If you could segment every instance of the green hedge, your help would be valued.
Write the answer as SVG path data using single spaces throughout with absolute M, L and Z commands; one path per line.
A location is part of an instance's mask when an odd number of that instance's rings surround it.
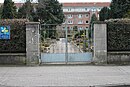
M 8 26 L 9 25 L 11 29 L 10 30 L 10 39 L 8 40 L 4 40 L 0 39 L 0 53 L 25 53 L 26 51 L 26 26 L 25 22 L 29 21 L 25 19 L 3 19 L 5 20 L 0 20 L 0 26 Z
M 128 19 L 118 19 L 114 20 L 110 20 L 106 22 L 107 24 L 107 42 L 108 48 L 107 46 L 109 52 L 110 51 L 130 51 L 130 20 Z

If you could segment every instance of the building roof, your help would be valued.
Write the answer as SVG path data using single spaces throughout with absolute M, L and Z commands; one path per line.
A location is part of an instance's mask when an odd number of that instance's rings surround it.
M 82 3 L 79 2 L 77 3 L 62 3 L 63 5 L 63 7 L 109 7 L 110 6 L 110 2 L 80 2 Z

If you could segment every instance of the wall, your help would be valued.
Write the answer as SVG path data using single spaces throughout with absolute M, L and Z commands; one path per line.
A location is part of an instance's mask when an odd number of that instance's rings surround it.
M 107 59 L 109 65 L 110 64 L 130 64 L 130 52 L 108 52 L 107 56 L 108 55 L 107 57 L 108 61 Z
M 0 53 L 0 64 L 13 65 L 25 65 L 26 63 L 26 54 L 24 53 Z

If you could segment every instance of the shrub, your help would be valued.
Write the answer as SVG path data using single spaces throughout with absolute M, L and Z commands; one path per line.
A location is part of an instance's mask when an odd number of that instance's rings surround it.
M 44 45 L 45 47 L 49 47 L 49 43 L 45 43 Z
M 110 51 L 130 51 L 130 20 L 128 19 L 118 19 L 114 20 L 110 20 L 106 21 L 107 25 L 107 42 L 108 48 L 107 46 L 109 52 Z
M 0 26 L 10 26 L 10 39 L 8 40 L 0 39 L 0 53 L 25 53 L 26 51 L 26 26 L 25 22 L 29 21 L 25 19 L 2 19 L 4 20 L 0 20 Z

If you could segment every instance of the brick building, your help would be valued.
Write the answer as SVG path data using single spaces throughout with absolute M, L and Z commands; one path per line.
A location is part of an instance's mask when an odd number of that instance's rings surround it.
M 84 2 L 82 3 L 63 3 L 63 11 L 65 15 L 66 19 L 66 22 L 62 24 L 62 28 L 65 28 L 65 25 L 67 25 L 68 29 L 73 30 L 73 27 L 76 26 L 77 26 L 78 30 L 82 30 L 90 28 L 89 27 L 89 25 L 91 18 L 91 17 L 94 12 L 99 20 L 99 11 L 104 7 L 108 7 L 110 6 L 110 2 Z

